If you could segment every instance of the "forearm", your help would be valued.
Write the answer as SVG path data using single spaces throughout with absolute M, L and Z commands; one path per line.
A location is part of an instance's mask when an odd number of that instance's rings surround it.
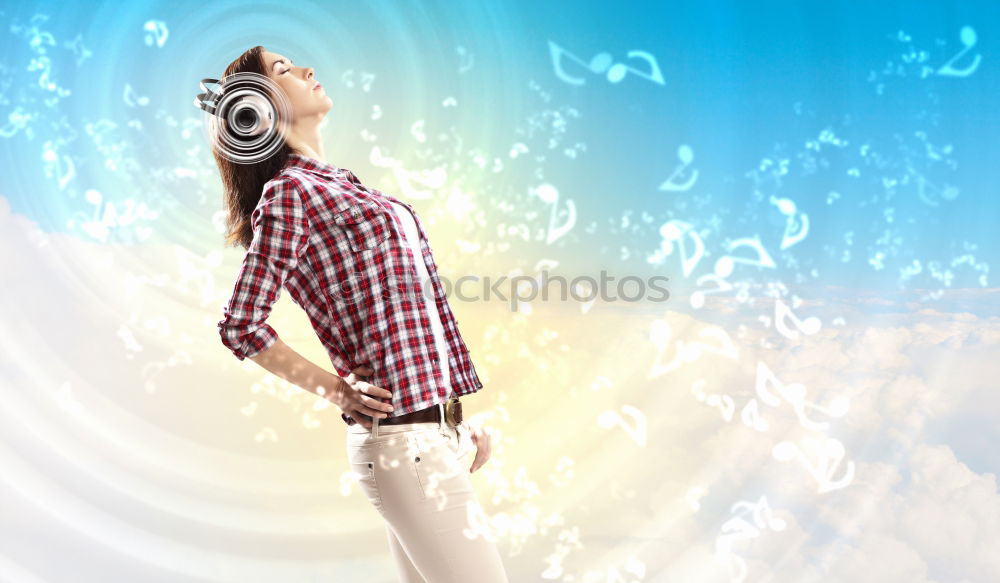
M 249 358 L 273 374 L 303 389 L 333 401 L 336 396 L 335 391 L 339 382 L 345 382 L 341 377 L 322 368 L 298 353 L 278 338 L 271 347 Z

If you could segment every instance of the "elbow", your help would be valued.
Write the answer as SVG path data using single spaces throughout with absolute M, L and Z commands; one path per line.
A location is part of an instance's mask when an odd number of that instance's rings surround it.
M 224 320 L 218 323 L 218 328 L 222 344 L 227 348 L 241 361 L 254 356 L 270 348 L 277 339 L 277 335 L 273 328 L 265 323 L 255 326 L 251 329 L 241 326 L 228 326 Z

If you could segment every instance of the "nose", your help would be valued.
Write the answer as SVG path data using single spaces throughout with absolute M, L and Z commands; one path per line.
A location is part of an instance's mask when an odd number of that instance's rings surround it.
M 307 79 L 311 79 L 314 75 L 314 69 L 310 67 L 308 69 L 307 67 L 306 77 Z

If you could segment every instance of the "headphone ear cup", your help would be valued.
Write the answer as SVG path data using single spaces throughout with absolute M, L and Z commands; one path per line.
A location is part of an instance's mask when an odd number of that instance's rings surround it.
M 236 100 L 223 100 L 223 105 L 219 109 L 219 114 L 228 133 L 230 138 L 240 141 L 255 141 L 257 137 L 271 129 L 274 124 L 274 107 L 263 95 L 255 93 L 241 97 Z
M 284 129 L 292 116 L 291 104 L 281 87 L 266 75 L 253 72 L 240 72 L 227 75 L 221 80 L 203 79 L 201 85 L 204 92 L 197 96 L 194 104 L 210 115 L 203 126 L 206 137 L 215 152 L 235 163 L 242 164 L 254 163 L 272 156 L 285 144 Z M 214 91 L 207 88 L 205 83 L 217 83 L 218 89 Z

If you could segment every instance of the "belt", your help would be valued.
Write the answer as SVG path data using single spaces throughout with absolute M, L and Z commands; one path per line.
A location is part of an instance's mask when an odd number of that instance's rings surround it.
M 440 414 L 440 408 L 436 405 L 433 406 L 397 416 L 392 416 L 378 419 L 379 426 L 399 424 L 425 422 L 433 422 L 437 423 L 441 421 Z M 449 426 L 455 426 L 461 424 L 463 420 L 462 411 L 462 405 L 458 397 L 451 397 L 444 404 L 445 420 Z

